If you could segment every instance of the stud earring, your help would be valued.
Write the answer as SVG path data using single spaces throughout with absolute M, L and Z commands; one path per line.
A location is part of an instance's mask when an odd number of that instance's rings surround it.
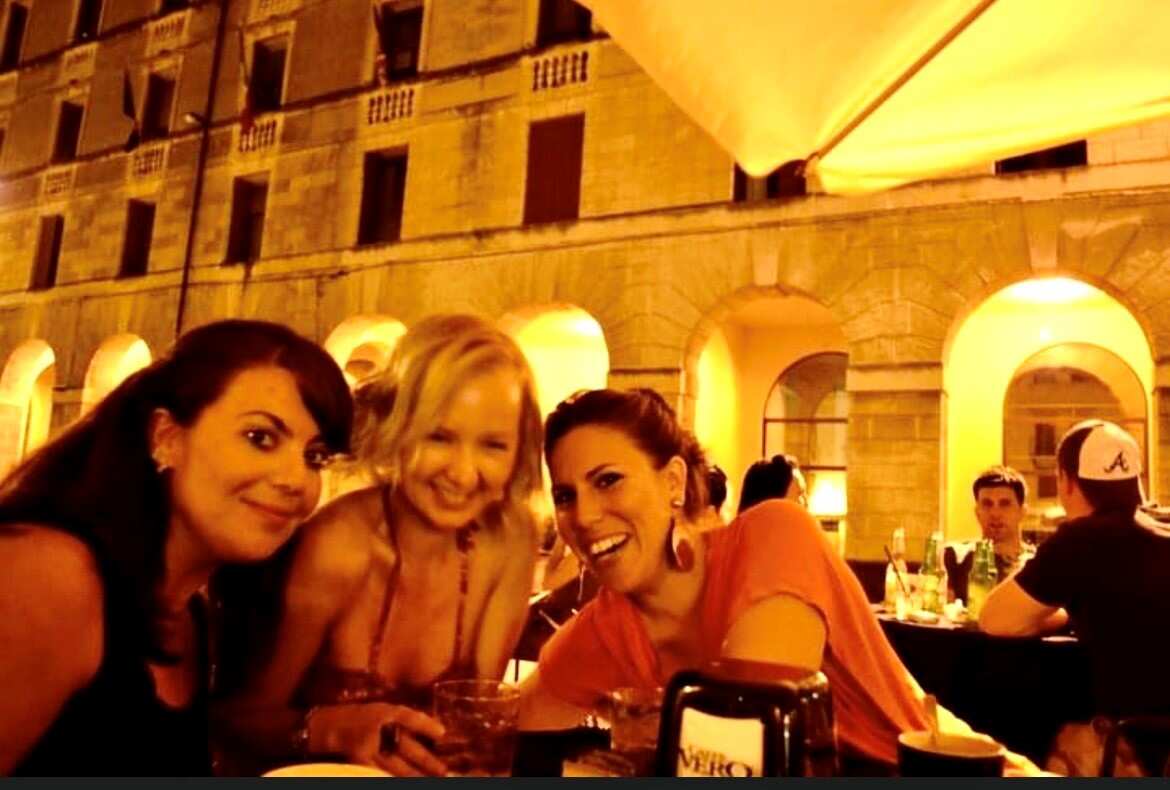
M 685 504 L 685 500 L 681 497 L 677 497 L 672 499 L 671 503 L 672 508 L 679 509 L 683 508 Z

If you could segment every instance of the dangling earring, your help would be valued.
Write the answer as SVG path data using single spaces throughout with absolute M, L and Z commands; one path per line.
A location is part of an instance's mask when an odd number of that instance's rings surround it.
M 684 530 L 679 528 L 673 513 L 670 520 L 669 537 L 669 558 L 672 566 L 677 570 L 683 572 L 688 572 L 693 569 L 695 560 L 694 549 L 684 533 Z M 685 503 L 681 498 L 677 498 L 671 502 L 673 508 L 681 510 Z
M 584 599 L 585 589 L 585 579 L 588 572 L 587 568 L 584 562 L 581 558 L 578 558 L 579 569 L 578 576 L 578 591 L 576 601 L 578 606 L 580 606 Z

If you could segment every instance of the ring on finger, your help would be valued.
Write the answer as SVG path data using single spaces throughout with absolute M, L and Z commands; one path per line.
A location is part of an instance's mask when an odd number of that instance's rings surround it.
M 380 730 L 379 751 L 383 754 L 391 754 L 398 750 L 400 743 L 400 730 L 398 725 L 394 723 L 386 723 L 381 726 Z

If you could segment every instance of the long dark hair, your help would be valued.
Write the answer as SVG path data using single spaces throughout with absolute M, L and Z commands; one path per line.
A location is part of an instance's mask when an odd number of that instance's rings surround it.
M 768 499 L 781 499 L 785 498 L 799 464 L 794 456 L 783 454 L 776 454 L 770 460 L 758 460 L 750 466 L 744 476 L 737 515 L 753 506 Z
M 708 465 L 704 454 L 693 434 L 681 427 L 673 410 L 660 394 L 648 387 L 626 391 L 601 389 L 578 392 L 560 403 L 546 421 L 544 442 L 546 459 L 550 458 L 558 442 L 575 427 L 591 424 L 600 424 L 621 430 L 653 460 L 655 468 L 661 469 L 675 455 L 686 461 L 687 471 L 684 511 L 689 518 L 696 519 L 702 515 L 708 501 L 707 480 Z
M 145 656 L 159 657 L 155 592 L 162 578 L 165 546 L 171 505 L 165 485 L 151 457 L 149 422 L 156 409 L 166 409 L 180 425 L 190 426 L 208 405 L 217 400 L 231 379 L 245 369 L 267 365 L 279 366 L 293 374 L 302 400 L 319 427 L 324 442 L 333 452 L 346 452 L 352 423 L 352 401 L 340 368 L 324 350 L 285 326 L 261 321 L 229 320 L 201 326 L 180 338 L 169 354 L 127 378 L 90 412 L 12 471 L 0 485 L 0 530 L 20 524 L 42 524 L 81 538 L 94 551 L 107 593 L 107 611 L 133 642 L 131 649 Z

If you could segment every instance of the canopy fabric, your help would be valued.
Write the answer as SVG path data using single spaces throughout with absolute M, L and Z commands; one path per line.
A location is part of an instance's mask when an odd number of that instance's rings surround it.
M 765 175 L 785 162 L 805 158 L 827 193 L 858 193 L 887 188 L 1078 139 L 1106 130 L 1170 115 L 1170 0 L 679 0 L 579 0 L 593 11 L 599 23 L 698 125 L 707 130 L 751 175 Z

